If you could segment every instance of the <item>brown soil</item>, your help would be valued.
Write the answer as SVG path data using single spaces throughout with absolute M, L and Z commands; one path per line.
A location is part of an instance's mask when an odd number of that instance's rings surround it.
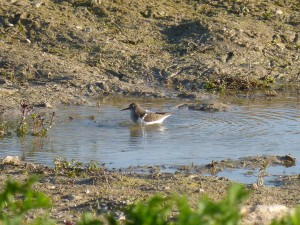
M 275 91 L 286 89 L 291 91 L 299 88 L 300 4 L 298 0 L 256 1 L 195 1 L 191 0 L 175 1 L 130 1 L 124 0 L 112 1 L 84 0 L 80 1 L 56 0 L 11 0 L 1 1 L 0 14 L 0 105 L 13 105 L 23 97 L 31 102 L 68 103 L 83 104 L 91 98 L 111 94 L 164 97 L 178 95 L 182 97 L 201 98 L 203 90 L 219 91 L 265 89 Z
M 75 222 L 81 217 L 83 212 L 87 211 L 95 213 L 100 216 L 105 213 L 109 213 L 113 215 L 117 218 L 123 217 L 122 210 L 127 206 L 137 201 L 144 201 L 157 194 L 165 196 L 170 196 L 174 194 L 186 196 L 189 200 L 191 205 L 195 206 L 200 198 L 205 195 L 217 201 L 222 199 L 226 195 L 228 188 L 232 185 L 232 181 L 222 177 L 212 176 L 205 176 L 201 172 L 195 173 L 189 173 L 179 170 L 175 173 L 161 173 L 153 167 L 150 172 L 144 173 L 137 173 L 133 171 L 108 171 L 103 169 L 91 171 L 84 170 L 60 169 L 54 170 L 45 166 L 15 161 L 17 165 L 13 165 L 7 161 L 3 164 L 1 164 L 0 183 L 2 187 L 6 179 L 10 177 L 21 182 L 28 178 L 28 175 L 37 174 L 41 177 L 34 187 L 39 191 L 41 191 L 49 196 L 53 204 L 53 208 L 50 212 L 50 217 L 59 222 L 70 221 Z M 299 188 L 299 176 L 282 179 L 282 185 L 278 187 L 271 187 L 252 185 L 245 187 L 251 191 L 251 195 L 243 205 L 245 206 L 266 205 L 285 205 L 289 207 L 295 207 L 299 202 L 300 191 Z M 278 162 L 279 157 L 271 157 L 267 159 L 263 157 L 257 157 L 229 163 L 238 165 L 242 161 L 247 164 L 253 164 L 252 167 L 255 167 L 255 162 L 267 160 Z M 253 225 L 256 220 L 257 224 L 268 223 L 261 218 L 249 218 L 244 220 Z M 271 218 L 278 215 L 277 213 L 267 212 L 271 214 Z

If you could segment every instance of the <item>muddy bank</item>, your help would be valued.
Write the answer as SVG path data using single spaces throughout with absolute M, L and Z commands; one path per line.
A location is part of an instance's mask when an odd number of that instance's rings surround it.
M 225 178 L 216 176 L 206 176 L 199 173 L 187 173 L 179 171 L 176 173 L 158 173 L 154 170 L 146 173 L 141 172 L 137 173 L 133 171 L 109 171 L 104 167 L 91 164 L 85 167 L 69 167 L 64 163 L 57 161 L 54 169 L 45 166 L 22 162 L 13 158 L 5 158 L 5 160 L 1 160 L 0 186 L 3 186 L 5 180 L 9 177 L 23 182 L 29 176 L 34 174 L 40 177 L 35 186 L 36 189 L 45 193 L 51 198 L 53 205 L 50 216 L 61 223 L 65 220 L 76 222 L 84 211 L 90 211 L 100 216 L 104 213 L 112 213 L 116 218 L 123 217 L 122 209 L 136 201 L 143 201 L 156 194 L 161 194 L 165 196 L 176 194 L 187 196 L 191 204 L 195 206 L 199 198 L 205 195 L 217 201 L 223 198 L 232 182 Z M 252 213 L 256 211 L 257 216 L 266 205 L 282 205 L 290 207 L 296 206 L 299 202 L 299 177 L 287 177 L 282 180 L 282 185 L 277 187 L 272 187 L 260 186 L 254 189 L 251 184 L 246 188 L 252 191 L 249 199 L 244 203 L 243 214 L 252 214 L 250 218 L 245 217 L 244 220 L 253 223 L 255 219 L 261 222 L 262 218 L 255 217 Z M 288 211 L 282 207 L 279 207 L 282 212 Z
M 24 98 L 32 102 L 84 104 L 92 97 L 115 94 L 150 97 L 165 97 L 176 96 L 201 99 L 205 91 L 216 92 L 255 90 L 266 90 L 268 95 L 285 90 L 297 92 L 299 88 L 299 30 L 300 6 L 299 1 L 232 1 L 191 1 L 163 2 L 157 1 L 150 3 L 146 1 L 71 1 L 65 0 L 57 1 L 47 0 L 41 1 L 14 0 L 1 2 L 0 13 L 0 103 L 7 106 L 12 105 Z

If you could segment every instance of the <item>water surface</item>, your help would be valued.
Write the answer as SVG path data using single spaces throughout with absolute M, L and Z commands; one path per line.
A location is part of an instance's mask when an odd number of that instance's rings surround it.
M 104 163 L 110 168 L 125 168 L 129 166 L 146 165 L 165 165 L 165 166 L 194 164 L 201 165 L 209 163 L 213 160 L 232 159 L 256 155 L 283 155 L 290 154 L 298 159 L 300 158 L 300 102 L 298 97 L 285 97 L 280 99 L 266 100 L 237 100 L 230 111 L 210 113 L 185 109 L 180 110 L 174 106 L 181 103 L 175 100 L 161 102 L 157 105 L 151 102 L 139 102 L 152 110 L 160 110 L 169 111 L 174 114 L 165 120 L 164 125 L 135 126 L 131 124 L 128 111 L 119 111 L 123 107 L 127 107 L 130 101 L 105 104 L 99 106 L 75 106 L 61 107 L 56 112 L 55 124 L 46 138 L 34 137 L 29 136 L 24 140 L 15 137 L 0 139 L 0 156 L 17 155 L 28 161 L 45 164 L 53 166 L 53 159 L 58 156 L 70 160 L 74 159 L 84 163 L 93 160 Z M 299 163 L 294 167 L 288 168 L 280 167 L 272 170 L 275 174 L 294 173 L 299 172 Z M 247 176 L 235 177 L 241 181 L 246 182 Z M 235 176 L 234 172 L 224 172 L 224 176 Z

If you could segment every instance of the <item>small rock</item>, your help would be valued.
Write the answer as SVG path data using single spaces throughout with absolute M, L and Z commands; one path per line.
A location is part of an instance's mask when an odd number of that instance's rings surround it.
M 76 197 L 75 195 L 65 195 L 67 196 L 63 196 L 62 199 L 62 200 L 69 201 L 73 201 L 77 198 Z
M 95 83 L 95 87 L 96 86 L 101 90 L 106 91 L 104 92 L 109 92 L 110 91 L 109 87 L 105 82 L 101 81 L 98 81 Z
M 38 167 L 34 164 L 32 163 L 26 163 L 26 169 L 31 170 L 33 170 L 37 168 Z
M 12 95 L 20 90 L 15 89 L 12 89 L 0 88 L 0 92 L 2 96 L 5 95 Z
M 230 107 L 227 105 L 223 103 L 219 102 L 215 102 L 211 103 L 189 104 L 187 105 L 188 109 L 192 110 L 201 111 L 207 111 L 211 112 L 222 111 L 228 111 Z
M 110 208 L 106 205 L 105 205 L 101 207 L 101 211 L 103 212 L 107 212 L 109 209 Z
M 52 190 L 56 189 L 56 186 L 55 185 L 49 185 L 46 187 L 50 190 Z
M 201 189 L 197 189 L 196 188 L 195 193 L 204 193 L 205 192 L 204 189 L 200 188 Z
M 278 15 L 282 15 L 283 13 L 283 11 L 279 9 L 277 9 L 275 13 Z
M 84 31 L 90 33 L 88 32 L 92 32 L 92 29 L 90 27 L 86 27 L 84 30 Z
M 37 104 L 34 106 L 39 107 L 52 108 L 53 106 L 48 102 L 42 102 Z
M 299 35 L 300 37 L 299 33 L 296 33 L 294 37 L 293 41 L 296 45 L 300 46 L 300 40 Z
M 281 218 L 282 217 L 288 214 L 288 212 L 291 212 L 291 210 L 285 206 L 283 205 L 255 205 L 253 206 L 243 206 L 241 209 L 241 213 L 243 217 L 242 225 L 243 224 L 270 224 L 272 220 Z
M 266 91 L 265 95 L 269 97 L 279 96 L 278 95 L 278 93 L 274 90 L 270 90 Z
M 116 218 L 118 221 L 125 220 L 126 220 L 125 214 L 122 212 L 116 212 Z
M 286 74 L 279 74 L 275 76 L 274 77 L 274 78 L 279 79 L 285 79 L 286 78 Z
M 39 1 L 35 1 L 33 4 L 34 6 L 38 8 L 43 4 L 43 0 Z
M 281 161 L 281 164 L 287 167 L 295 166 L 296 160 L 296 158 L 295 158 L 288 154 L 288 155 L 280 157 L 277 158 Z
M 258 186 L 257 183 L 253 183 L 251 186 L 251 189 L 254 190 L 258 190 Z
M 7 84 L 7 81 L 4 79 L 0 79 L 0 85 Z
M 19 156 L 6 156 L 2 161 L 3 164 L 6 164 L 19 165 L 21 162 L 18 157 Z
M 198 178 L 198 175 L 194 174 L 192 174 L 188 176 L 189 179 L 193 179 Z

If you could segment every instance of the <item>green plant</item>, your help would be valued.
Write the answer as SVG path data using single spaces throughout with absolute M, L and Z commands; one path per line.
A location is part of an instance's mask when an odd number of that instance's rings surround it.
M 50 122 L 47 122 L 45 118 L 38 114 L 33 114 L 31 115 L 33 122 L 33 128 L 32 135 L 35 136 L 46 136 L 48 131 L 51 127 L 53 123 L 53 119 L 55 115 L 55 112 L 51 113 Z M 46 128 L 46 123 L 49 123 L 49 126 L 47 127 Z
M 6 121 L 2 121 L 0 124 L 0 130 L 5 131 L 9 130 L 8 129 L 8 126 Z
M 258 174 L 257 181 L 257 186 L 260 187 L 264 186 L 264 177 L 266 177 L 268 175 L 266 171 L 268 166 L 269 166 L 269 162 L 268 161 L 264 161 L 261 163 L 261 167 Z
M 5 135 L 8 131 L 8 126 L 6 121 L 2 121 L 1 123 L 0 121 L 0 138 L 4 137 Z
M 20 137 L 25 137 L 29 132 L 29 127 L 25 122 L 21 124 L 20 125 L 17 129 L 16 132 L 17 132 L 17 136 Z
M 127 211 L 128 219 L 125 224 L 128 225 L 164 225 L 169 224 L 168 219 L 169 218 L 172 211 L 173 199 L 171 198 L 164 198 L 160 196 L 154 196 L 145 204 L 139 202 L 130 207 Z
M 95 219 L 91 213 L 84 213 L 81 219 L 77 224 L 78 225 L 103 225 L 103 222 L 96 218 Z M 113 224 L 115 223 L 111 223 L 109 224 Z M 116 222 L 115 224 L 117 224 Z
M 31 210 L 42 208 L 46 209 L 52 207 L 49 198 L 45 195 L 43 193 L 34 191 L 32 187 L 34 183 L 38 179 L 35 177 L 30 177 L 26 182 L 22 184 L 16 181 L 9 179 L 7 180 L 3 190 L 0 194 L 0 224 L 7 225 L 17 225 L 22 224 L 23 219 L 27 212 Z M 54 224 L 54 222 L 50 220 L 46 217 L 40 217 L 35 220 L 33 224 Z
M 87 167 L 87 170 L 90 172 L 97 172 L 101 170 L 101 169 L 98 162 L 93 160 L 91 161 L 90 162 Z
M 100 175 L 104 177 L 107 183 L 109 183 L 108 181 L 106 167 L 104 163 L 103 163 L 100 167 L 98 162 L 93 160 L 88 163 L 89 164 L 84 164 L 80 162 L 73 159 L 74 160 L 69 161 L 66 159 L 61 159 L 63 158 L 59 156 L 54 159 L 54 166 L 55 164 L 54 170 L 56 174 L 61 173 L 67 174 L 67 175 L 71 177 L 75 177 L 79 176 L 83 177 L 89 174 L 96 174 Z
M 275 78 L 270 76 L 267 76 L 264 81 L 267 83 L 275 83 Z
M 215 202 L 206 197 L 200 200 L 196 209 L 190 207 L 186 198 L 182 197 L 165 198 L 160 196 L 155 196 L 145 203 L 136 203 L 127 210 L 128 220 L 124 223 L 127 225 L 196 225 L 200 224 L 229 225 L 239 224 L 240 217 L 238 204 L 242 202 L 249 195 L 242 185 L 235 185 L 230 188 L 227 196 L 220 202 Z M 176 208 L 178 212 L 174 217 L 172 214 Z
M 217 86 L 213 83 L 214 82 L 209 81 L 205 82 L 205 83 L 203 87 L 205 90 L 211 90 L 215 88 Z
M 21 101 L 20 104 L 20 108 L 22 116 L 21 119 L 20 123 L 17 129 L 17 136 L 19 137 L 23 137 L 27 135 L 29 131 L 29 127 L 26 122 L 26 117 L 32 112 L 33 108 L 34 107 L 30 105 L 24 101 Z
M 18 20 L 17 25 L 19 32 L 20 32 L 24 34 L 25 34 L 27 30 L 26 29 L 24 25 L 19 21 Z
M 238 204 L 245 200 L 248 195 L 248 193 L 242 185 L 235 185 L 230 188 L 228 193 L 226 197 L 220 202 L 216 203 L 211 200 L 207 198 L 202 199 L 198 204 L 198 208 L 194 212 L 190 213 L 182 213 L 186 221 L 190 221 L 189 217 L 199 219 L 198 222 L 195 219 L 193 223 L 189 223 L 190 225 L 195 224 L 217 224 L 221 225 L 232 224 L 239 224 L 240 218 L 239 210 L 240 211 Z M 181 212 L 185 212 L 182 208 Z M 177 223 L 180 224 L 186 224 L 184 223 Z M 180 207 L 179 203 L 177 207 Z
M 235 184 L 230 188 L 226 197 L 218 203 L 206 197 L 201 199 L 195 209 L 189 205 L 187 198 L 176 196 L 170 197 L 154 196 L 144 203 L 138 202 L 128 207 L 126 211 L 127 219 L 121 222 L 117 221 L 112 215 L 106 215 L 100 219 L 89 213 L 85 212 L 80 220 L 75 224 L 80 225 L 101 225 L 105 224 L 112 225 L 117 225 L 121 224 L 128 225 L 218 225 L 239 225 L 241 217 L 239 205 L 244 201 L 249 194 L 242 185 Z M 16 181 L 8 179 L 0 195 L 0 224 L 7 225 L 32 224 L 39 225 L 52 225 L 57 224 L 47 216 L 39 217 L 33 220 L 25 222 L 24 218 L 27 212 L 36 209 L 47 209 L 51 207 L 50 199 L 41 192 L 34 191 L 33 186 L 37 179 L 36 177 L 30 177 L 27 181 L 22 184 Z M 274 220 L 270 225 L 300 225 L 300 206 L 293 211 L 293 212 L 278 220 Z M 74 224 L 68 221 L 64 224 Z
M 29 132 L 30 128 L 26 121 L 27 117 L 27 116 L 31 114 L 32 122 L 32 135 L 35 136 L 46 136 L 48 131 L 52 126 L 55 114 L 55 112 L 51 113 L 49 121 L 48 122 L 45 118 L 38 114 L 34 113 L 32 113 L 33 111 L 33 106 L 24 101 L 21 101 L 20 106 L 21 113 L 22 115 L 20 123 L 16 130 L 18 138 L 19 137 L 25 137 Z M 47 124 L 48 126 L 45 125 Z
M 273 15 L 272 14 L 269 10 L 265 10 L 263 14 L 262 13 L 262 18 L 266 20 L 270 20 L 271 19 Z
M 59 157 L 56 157 L 54 160 L 55 167 L 54 170 L 57 173 L 62 172 L 67 174 L 70 176 L 75 176 L 79 175 L 79 173 L 83 171 L 83 163 L 81 163 L 73 159 L 71 162 L 66 159 L 62 159 L 59 155 Z
M 178 86 L 177 84 L 176 89 L 180 92 L 182 92 L 184 90 L 184 86 L 180 83 L 178 83 Z

